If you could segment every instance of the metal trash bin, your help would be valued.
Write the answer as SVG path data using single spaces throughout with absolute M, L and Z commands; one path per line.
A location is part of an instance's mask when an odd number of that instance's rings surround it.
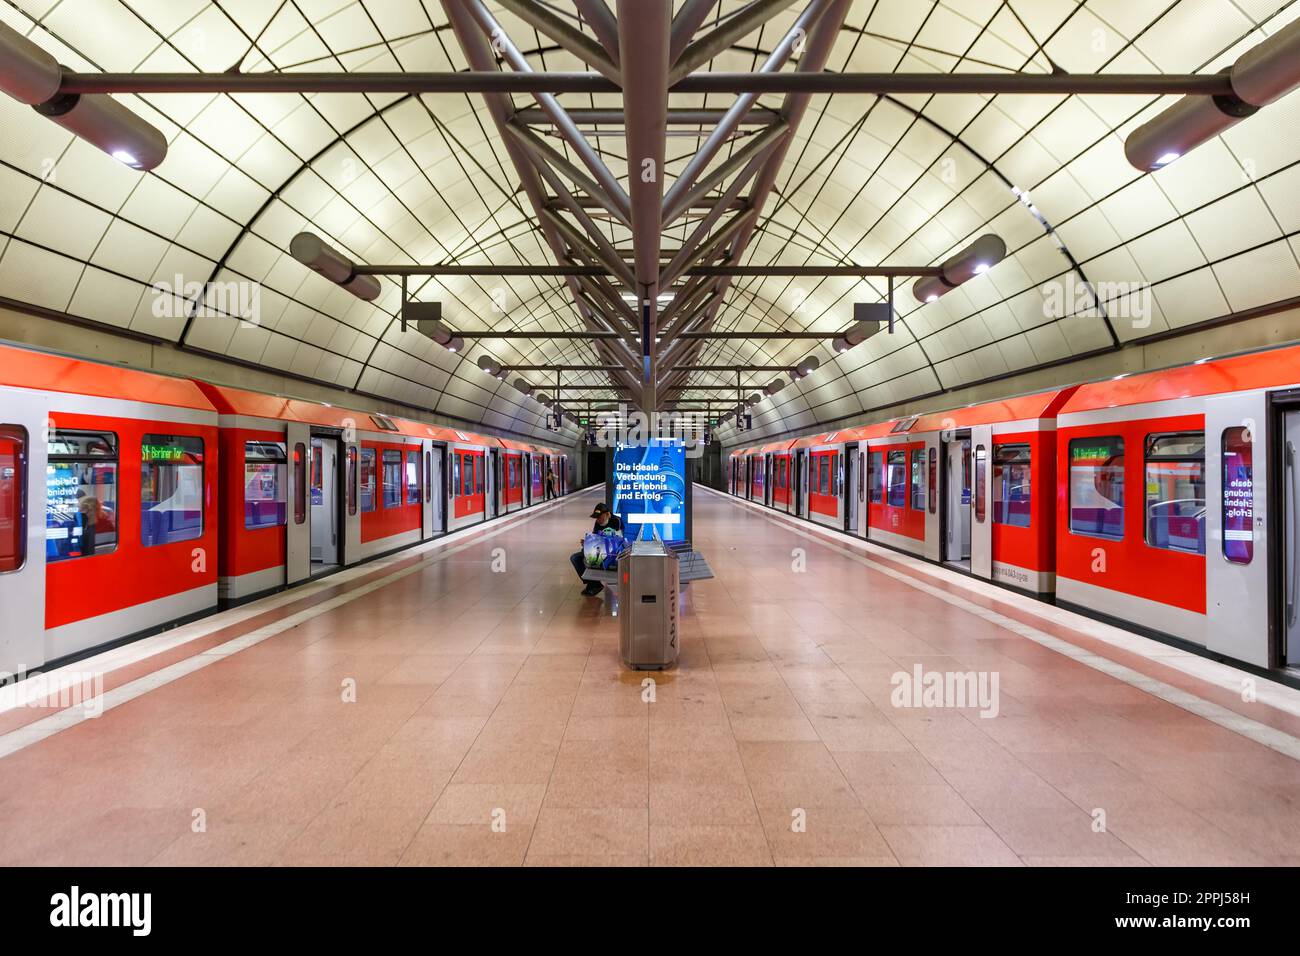
M 623 663 L 630 668 L 641 670 L 664 669 L 676 663 L 679 649 L 678 628 L 679 565 L 677 556 L 658 539 L 650 541 L 638 540 L 618 558 L 618 571 L 620 594 L 620 652 Z

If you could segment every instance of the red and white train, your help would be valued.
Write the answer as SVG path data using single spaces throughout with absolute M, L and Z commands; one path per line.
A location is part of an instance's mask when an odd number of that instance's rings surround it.
M 729 459 L 730 492 L 758 503 L 1194 649 L 1292 677 L 1300 664 L 1300 347 L 1287 347 L 1129 376 L 734 450 Z
M 439 426 L 0 345 L 0 677 L 27 671 L 173 625 L 545 500 L 548 474 L 557 496 L 570 489 L 569 457 L 556 449 Z

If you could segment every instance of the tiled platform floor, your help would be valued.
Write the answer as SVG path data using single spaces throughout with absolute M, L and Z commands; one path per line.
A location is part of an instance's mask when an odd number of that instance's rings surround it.
M 1300 862 L 1300 763 L 840 555 L 720 496 L 699 494 L 694 534 L 718 575 L 687 592 L 681 666 L 660 676 L 629 673 L 618 664 L 616 626 L 602 601 L 582 598 L 567 558 L 583 530 L 593 498 L 582 495 L 358 599 L 0 760 L 0 863 L 9 864 L 1133 864 L 1255 864 Z M 894 708 L 890 677 L 919 663 L 927 670 L 998 671 L 1001 713 L 984 719 L 974 710 Z M 792 571 L 795 547 L 806 552 L 806 572 Z M 653 703 L 643 700 L 646 676 L 655 679 Z M 356 702 L 342 700 L 348 680 L 355 681 Z M 489 570 L 498 547 L 507 570 Z

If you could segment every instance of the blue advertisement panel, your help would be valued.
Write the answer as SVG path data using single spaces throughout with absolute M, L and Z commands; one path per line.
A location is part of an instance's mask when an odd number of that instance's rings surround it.
M 684 446 L 681 441 L 655 440 L 647 445 L 617 444 L 612 457 L 609 482 L 610 509 L 622 520 L 625 535 L 630 538 L 652 537 L 648 526 L 653 525 L 662 540 L 668 542 L 690 540 L 689 511 L 690 493 Z

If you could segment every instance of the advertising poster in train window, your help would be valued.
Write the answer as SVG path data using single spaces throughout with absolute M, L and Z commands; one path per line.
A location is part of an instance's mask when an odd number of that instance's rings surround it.
M 685 447 L 681 441 L 655 440 L 647 444 L 619 444 L 615 446 L 607 489 L 611 509 L 622 521 L 625 536 L 632 538 L 650 537 L 649 525 L 653 527 L 664 542 L 687 541 L 690 536 L 690 479 L 686 469 Z

